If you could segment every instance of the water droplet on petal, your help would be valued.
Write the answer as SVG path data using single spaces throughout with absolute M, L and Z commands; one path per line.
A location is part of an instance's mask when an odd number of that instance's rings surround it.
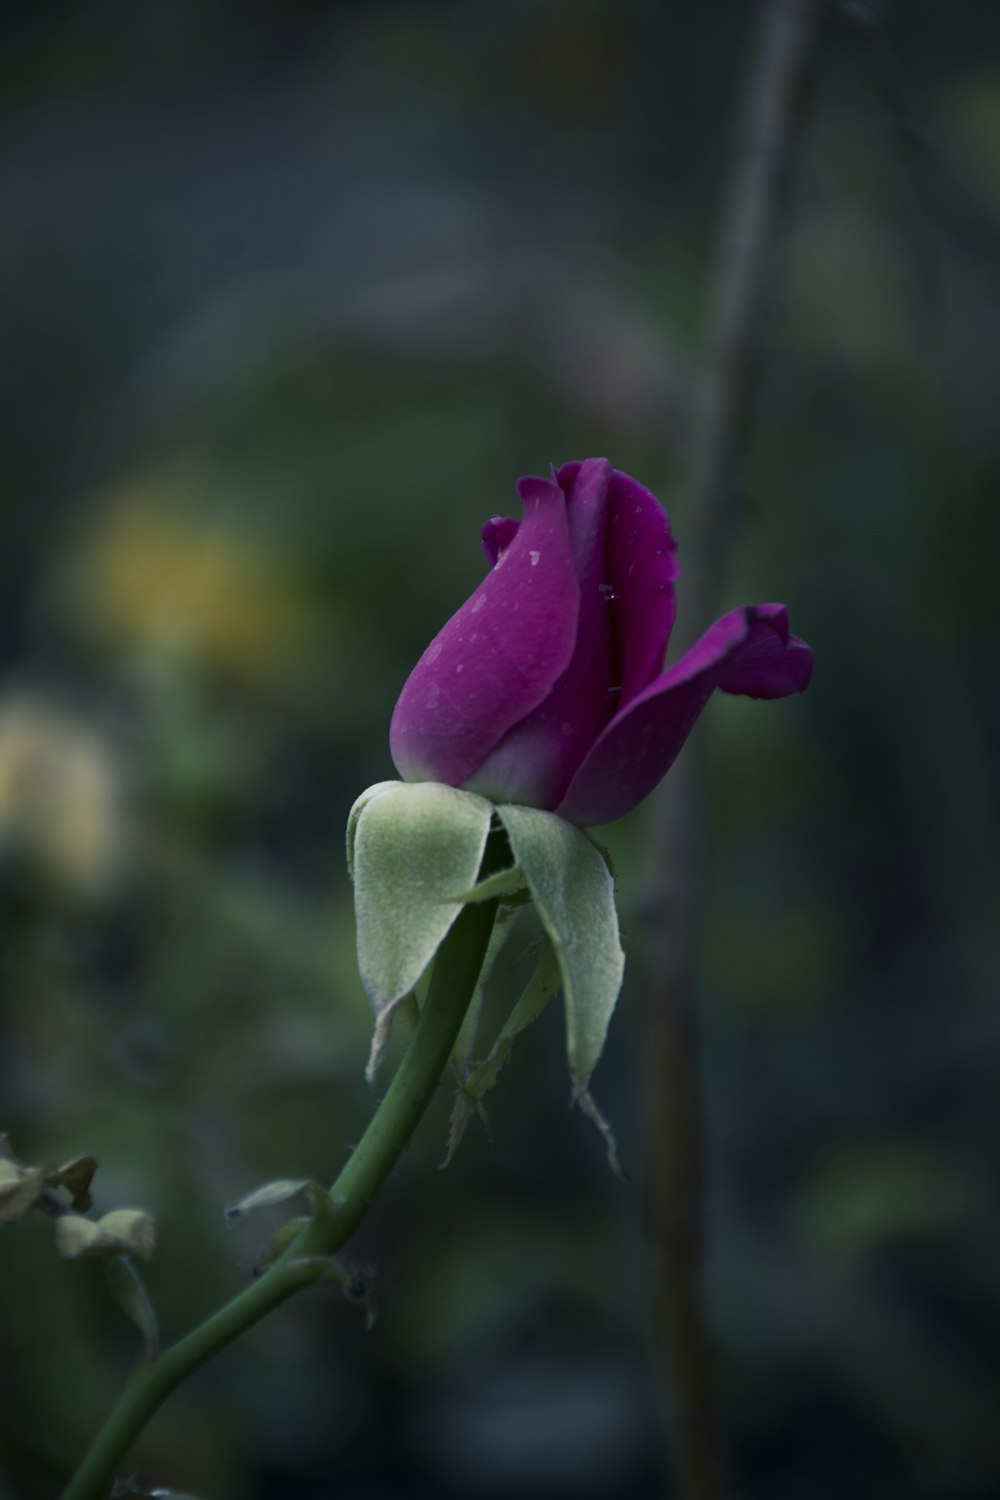
M 529 554 L 531 566 L 534 567 L 538 565 L 541 556 L 541 552 L 536 550 L 531 550 Z
M 471 613 L 477 613 L 485 606 L 486 600 L 485 595 L 480 594 L 475 599 L 472 605 Z

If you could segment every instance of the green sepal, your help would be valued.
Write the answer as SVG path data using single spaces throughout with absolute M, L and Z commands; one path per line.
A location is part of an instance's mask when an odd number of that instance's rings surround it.
M 584 1097 L 592 1073 L 602 1053 L 609 1023 L 621 988 L 624 966 L 614 895 L 614 883 L 604 856 L 582 829 L 549 812 L 505 804 L 496 810 L 509 838 L 515 862 L 522 870 L 558 963 L 564 997 L 568 1061 L 575 1103 Z
M 464 903 L 476 903 L 497 898 L 508 898 L 526 890 L 526 881 L 520 868 L 515 864 L 481 880 L 468 890 L 457 894 L 456 898 Z
M 357 798 L 349 813 L 346 832 L 346 855 L 349 877 L 354 881 L 354 852 L 357 823 L 365 807 L 372 799 L 393 788 L 404 784 L 398 781 L 383 781 L 372 785 Z
M 478 1102 L 495 1085 L 498 1075 L 510 1056 L 516 1037 L 539 1017 L 549 1002 L 558 992 L 563 982 L 560 968 L 550 941 L 546 938 L 530 980 L 497 1037 L 488 1056 L 471 1071 L 464 1082 L 465 1093 Z
M 497 959 L 513 927 L 517 912 L 501 909 L 492 932 L 486 954 L 473 997 L 462 1024 L 451 1058 L 451 1064 L 458 1086 L 450 1119 L 445 1155 L 441 1163 L 442 1170 L 449 1166 L 464 1134 L 467 1123 L 473 1113 L 478 1113 L 489 1136 L 489 1124 L 485 1109 L 480 1100 L 472 1096 L 466 1089 L 466 1081 L 472 1070 L 472 1062 L 477 1040 L 485 989 Z
M 475 887 L 493 813 L 492 804 L 480 797 L 438 783 L 378 783 L 359 798 L 350 815 L 348 827 L 348 861 L 354 881 L 359 970 L 377 1018 L 366 1075 L 372 1080 L 386 1043 L 393 1014 L 422 977 L 465 903 L 459 894 Z
M 474 993 L 461 1027 L 452 1054 L 452 1065 L 462 1082 L 468 1073 L 476 1047 L 481 1012 L 486 988 L 497 960 L 513 928 L 517 913 L 501 910 L 493 928 Z

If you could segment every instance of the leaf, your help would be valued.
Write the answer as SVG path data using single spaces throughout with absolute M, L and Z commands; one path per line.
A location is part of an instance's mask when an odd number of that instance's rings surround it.
M 607 1030 L 622 983 L 624 963 L 614 899 L 614 884 L 603 855 L 582 830 L 549 812 L 507 804 L 496 809 L 509 837 L 516 864 L 520 864 L 559 965 L 564 998 L 568 1060 L 575 1102 L 581 1099 L 603 1050 Z
M 94 1221 L 75 1214 L 67 1214 L 57 1219 L 55 1226 L 55 1242 L 58 1253 L 69 1260 L 88 1256 L 105 1256 L 125 1254 L 133 1254 L 148 1261 L 155 1247 L 155 1223 L 151 1216 L 142 1210 L 121 1209 L 113 1211 Z
M 484 852 L 493 811 L 490 803 L 474 794 L 429 782 L 425 783 L 387 783 L 373 789 L 354 820 L 352 853 L 359 969 L 375 1013 L 376 1023 L 366 1076 L 373 1078 L 385 1046 L 394 1010 L 418 983 L 464 905 L 453 893 L 473 887 Z
M 310 1185 L 311 1179 L 278 1179 L 257 1187 L 233 1204 L 227 1206 L 224 1210 L 226 1222 L 231 1224 L 248 1213 L 275 1206 L 284 1202 L 302 1192 Z
M 68 1259 L 74 1259 L 86 1254 L 94 1253 L 100 1239 L 100 1232 L 95 1222 L 78 1215 L 66 1215 L 55 1222 L 55 1242 L 58 1253 Z
M 255 1278 L 260 1276 L 274 1264 L 291 1246 L 310 1221 L 307 1216 L 300 1216 L 290 1220 L 260 1248 L 254 1260 L 252 1270 Z
M 84 1156 L 71 1161 L 49 1175 L 47 1184 L 53 1187 L 63 1187 L 69 1192 L 74 1209 L 83 1212 L 89 1211 L 92 1206 L 90 1188 L 97 1166 L 96 1158 L 92 1156 Z
M 150 1259 L 154 1249 L 156 1240 L 155 1223 L 151 1215 L 141 1210 L 121 1209 L 104 1214 L 97 1222 L 101 1235 L 114 1242 L 121 1248 L 146 1260 Z
M 56 1213 L 61 1210 L 60 1201 L 50 1196 L 50 1190 L 61 1187 L 68 1191 L 74 1209 L 86 1212 L 91 1206 L 90 1186 L 97 1166 L 96 1159 L 91 1156 L 78 1158 L 58 1168 L 49 1164 L 36 1167 L 19 1162 L 15 1157 L 7 1135 L 0 1135 L 0 1224 L 23 1218 L 36 1204 Z
M 4 1154 L 0 1159 L 0 1224 L 21 1219 L 37 1204 L 45 1191 L 49 1175 L 53 1169 L 49 1167 L 32 1168 L 21 1166 Z
M 310 1208 L 309 1217 L 298 1216 L 284 1224 L 266 1243 L 256 1255 L 253 1265 L 253 1275 L 258 1278 L 292 1247 L 299 1236 L 310 1224 L 319 1225 L 327 1232 L 332 1228 L 338 1205 L 324 1186 L 313 1179 L 280 1179 L 262 1185 L 224 1210 L 228 1226 L 246 1214 L 279 1205 L 300 1194 L 307 1198 Z
M 126 1255 L 111 1255 L 104 1262 L 105 1277 L 112 1296 L 142 1334 L 144 1357 L 150 1361 L 155 1357 L 158 1347 L 158 1326 L 155 1310 L 146 1288 L 138 1271 L 130 1257 Z

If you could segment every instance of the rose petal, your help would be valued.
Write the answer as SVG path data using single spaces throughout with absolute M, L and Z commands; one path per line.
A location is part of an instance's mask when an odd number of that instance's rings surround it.
M 575 567 L 580 588 L 580 607 L 575 648 L 568 666 L 544 701 L 511 729 L 465 784 L 466 788 L 496 801 L 552 808 L 559 799 L 582 758 L 614 713 L 618 700 L 608 692 L 616 676 L 605 555 L 609 484 L 613 471 L 608 460 L 594 459 L 573 467 L 569 488 L 562 480 Z
M 608 489 L 613 470 L 608 459 L 594 458 L 562 469 L 575 469 L 572 482 L 568 487 L 559 477 L 560 472 L 553 471 L 553 477 L 565 495 L 572 548 L 578 576 L 592 574 L 604 582 L 603 571 Z
M 623 708 L 660 674 L 676 613 L 674 581 L 680 573 L 668 515 L 654 495 L 628 475 L 616 470 L 611 481 L 607 544 L 608 581 L 612 589 L 612 611 L 616 631 L 621 690 L 618 708 Z
M 390 726 L 390 749 L 399 773 L 409 781 L 434 780 L 457 786 L 473 773 L 507 730 L 543 701 L 567 666 L 575 645 L 579 598 L 563 492 L 553 482 L 535 478 L 519 485 L 525 512 L 523 521 L 493 570 L 441 630 L 423 654 L 403 688 Z
M 519 528 L 519 522 L 514 518 L 494 516 L 482 527 L 481 544 L 490 567 L 495 567 L 500 557 L 509 547 Z
M 778 698 L 805 690 L 811 678 L 813 666 L 812 650 L 804 641 L 789 634 L 787 607 L 779 604 L 755 605 L 757 623 L 752 625 L 745 645 L 724 673 L 717 686 L 726 693 L 764 699 Z
M 788 635 L 787 611 L 781 605 L 757 605 L 735 610 L 720 618 L 682 658 L 621 710 L 598 738 L 574 776 L 556 812 L 567 819 L 586 825 L 608 822 L 629 812 L 655 787 L 672 764 L 714 688 L 725 683 L 727 691 L 774 698 L 803 690 L 809 682 L 812 658 L 808 645 Z

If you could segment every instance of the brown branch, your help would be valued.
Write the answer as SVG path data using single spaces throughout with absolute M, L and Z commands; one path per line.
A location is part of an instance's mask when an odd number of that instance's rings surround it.
M 695 970 L 700 925 L 699 872 L 703 823 L 704 739 L 697 733 L 654 802 L 650 886 L 643 908 L 647 925 L 645 956 L 647 1099 L 646 1207 L 652 1255 L 653 1338 L 671 1416 L 671 1457 L 679 1500 L 721 1500 L 728 1488 L 713 1350 L 703 1300 L 704 1190 L 701 1088 Z M 694 628 L 705 628 L 716 606 L 737 508 L 737 479 L 743 459 L 776 250 L 780 242 L 792 164 L 806 116 L 820 40 L 831 0 L 769 0 L 762 13 L 758 49 L 751 78 L 747 139 L 734 177 L 718 259 L 709 363 L 691 458 L 692 536 L 685 588 L 685 616 Z

